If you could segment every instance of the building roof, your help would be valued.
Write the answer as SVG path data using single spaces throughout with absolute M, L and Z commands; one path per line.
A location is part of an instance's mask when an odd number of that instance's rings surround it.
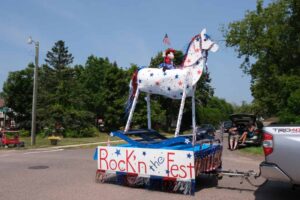
M 5 102 L 4 99 L 0 98 L 0 108 L 4 107 L 5 106 Z

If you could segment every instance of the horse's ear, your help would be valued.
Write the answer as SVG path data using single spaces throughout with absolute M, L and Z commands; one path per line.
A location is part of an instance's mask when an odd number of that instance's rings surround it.
M 201 35 L 202 35 L 206 34 L 206 28 L 205 28 L 201 31 Z

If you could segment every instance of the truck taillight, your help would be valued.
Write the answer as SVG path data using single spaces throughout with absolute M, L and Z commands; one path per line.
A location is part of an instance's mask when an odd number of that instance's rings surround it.
M 266 156 L 270 155 L 273 151 L 273 136 L 270 134 L 265 132 L 263 136 L 263 148 L 265 156 Z

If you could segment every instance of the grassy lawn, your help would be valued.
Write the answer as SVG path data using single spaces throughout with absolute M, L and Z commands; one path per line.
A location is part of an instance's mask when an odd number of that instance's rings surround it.
M 101 133 L 96 137 L 74 138 L 63 138 L 59 141 L 58 141 L 57 145 L 52 145 L 50 144 L 50 140 L 46 137 L 42 137 L 38 135 L 37 134 L 36 140 L 36 144 L 35 146 L 31 146 L 31 138 L 29 137 L 20 137 L 20 141 L 26 142 L 25 143 L 25 148 L 19 148 L 20 150 L 25 149 L 43 148 L 50 147 L 61 146 L 70 145 L 83 144 L 92 143 L 103 142 L 107 142 L 109 137 L 107 133 Z M 79 148 L 89 148 L 99 146 L 96 144 L 92 144 L 87 146 L 81 147 Z M 167 133 L 163 132 L 162 134 L 168 137 L 172 137 L 175 135 L 172 133 Z M 110 137 L 110 141 L 120 140 L 120 138 L 114 137 Z M 5 150 L 13 149 L 17 149 L 15 148 L 10 147 Z M 111 145 L 116 145 L 117 143 L 114 143 Z M 3 149 L 5 148 L 0 148 L 0 150 Z M 123 143 L 121 142 L 117 142 L 119 143 Z
M 263 150 L 263 148 L 261 147 L 257 147 L 251 146 L 253 147 L 247 147 L 240 149 L 240 151 L 246 153 L 254 155 L 264 155 Z
M 47 137 L 43 137 L 37 136 L 36 139 L 36 144 L 35 146 L 31 146 L 31 138 L 29 137 L 20 137 L 20 141 L 26 142 L 25 143 L 25 149 L 41 148 L 57 146 L 73 145 L 80 144 L 92 143 L 101 142 L 107 142 L 109 137 L 108 134 L 104 133 L 100 133 L 99 136 L 95 137 L 75 138 L 63 138 L 59 141 L 57 145 L 51 145 L 49 140 Z M 119 138 L 114 137 L 110 137 L 110 141 L 119 140 Z M 14 148 L 8 148 L 11 149 L 16 149 Z M 98 145 L 93 145 L 96 146 Z

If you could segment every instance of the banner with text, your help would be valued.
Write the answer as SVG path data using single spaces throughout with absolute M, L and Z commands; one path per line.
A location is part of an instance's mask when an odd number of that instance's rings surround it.
M 195 179 L 194 158 L 194 152 L 192 151 L 171 150 L 163 149 L 132 148 L 122 147 L 98 146 L 98 169 L 101 170 L 121 172 L 133 173 L 137 174 L 142 177 L 157 176 L 173 178 L 188 180 Z

